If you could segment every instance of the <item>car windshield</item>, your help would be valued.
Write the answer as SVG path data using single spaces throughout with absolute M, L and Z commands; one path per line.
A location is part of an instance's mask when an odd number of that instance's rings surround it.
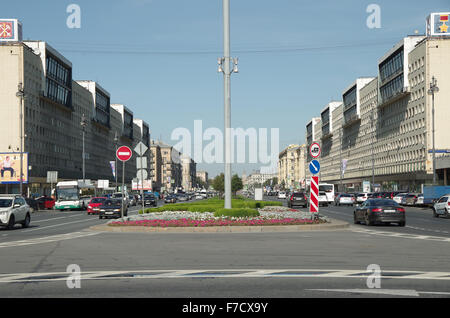
M 101 203 L 107 199 L 105 198 L 93 198 L 91 201 L 91 203 Z
M 0 208 L 2 208 L 11 207 L 12 205 L 13 200 L 11 199 L 0 199 Z
M 143 197 L 146 199 L 154 199 L 155 198 L 154 195 L 150 194 L 148 194 Z
M 57 191 L 57 196 L 58 200 L 62 201 L 67 200 L 78 200 L 79 198 L 78 189 L 76 188 L 58 188 Z
M 119 205 L 120 207 L 121 203 L 121 200 L 117 200 L 109 199 L 110 200 L 105 200 L 102 205 L 105 206 L 115 206 Z
M 333 186 L 331 185 L 319 185 L 319 191 L 332 192 L 333 190 Z

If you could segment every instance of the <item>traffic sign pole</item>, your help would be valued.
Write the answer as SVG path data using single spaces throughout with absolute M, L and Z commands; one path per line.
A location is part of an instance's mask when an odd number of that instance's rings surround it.
M 319 182 L 319 177 L 317 176 L 313 176 L 311 177 L 310 190 L 310 212 L 313 213 L 318 213 L 319 211 L 318 190 L 319 190 L 318 186 Z
M 130 148 L 126 146 L 122 146 L 117 149 L 116 153 L 116 157 L 123 162 L 122 181 L 122 187 L 121 191 L 122 193 L 121 216 L 123 219 L 124 213 L 124 189 L 125 169 L 125 162 L 129 160 L 132 156 L 132 152 Z

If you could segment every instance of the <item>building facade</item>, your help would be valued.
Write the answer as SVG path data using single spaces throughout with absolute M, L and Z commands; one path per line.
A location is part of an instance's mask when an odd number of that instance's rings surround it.
M 433 134 L 435 141 L 436 157 L 439 158 L 450 152 L 450 136 L 446 127 L 450 113 L 449 101 L 450 93 L 450 77 L 446 75 L 450 70 L 450 36 L 408 36 L 394 45 L 377 63 L 377 77 L 359 78 L 343 92 L 342 106 L 337 106 L 331 113 L 333 126 L 330 135 L 322 135 L 321 144 L 323 151 L 320 158 L 321 166 L 320 181 L 334 183 L 340 191 L 361 191 L 363 181 L 370 182 L 373 190 L 396 190 L 421 191 L 421 186 L 433 182 Z M 436 162 L 437 181 L 441 184 L 448 184 L 448 167 L 440 164 L 446 160 L 442 159 Z M 434 97 L 434 117 L 432 96 L 428 92 L 434 76 L 439 90 Z M 307 137 L 312 135 L 311 121 L 307 127 Z
M 4 42 L 0 47 L 0 73 L 3 79 L 0 88 L 0 108 L 3 116 L 0 126 L 0 153 L 9 153 L 14 157 L 20 156 L 21 142 L 23 151 L 27 155 L 28 161 L 22 160 L 23 175 L 29 174 L 23 189 L 25 195 L 36 194 L 50 194 L 50 186 L 47 182 L 47 171 L 58 171 L 58 180 L 79 180 L 83 178 L 83 130 L 84 128 L 85 168 L 85 179 L 93 181 L 107 179 L 114 184 L 114 177 L 110 162 L 115 160 L 115 131 L 120 132 L 120 143 L 132 146 L 136 142 L 133 138 L 132 130 L 120 112 L 110 106 L 110 93 L 96 82 L 90 81 L 76 81 L 72 79 L 72 63 L 47 43 L 42 41 Z M 14 165 L 14 182 L 0 184 L 0 193 L 19 193 L 20 170 Z M 131 162 L 126 165 L 126 181 L 128 184 L 135 175 L 136 166 Z M 24 96 L 23 100 L 16 95 L 22 88 Z M 125 126 L 129 135 L 123 134 Z M 117 172 L 121 175 L 121 166 Z
M 278 169 L 278 184 L 288 189 L 299 189 L 304 187 L 305 175 L 305 171 L 306 145 L 290 145 L 279 154 Z

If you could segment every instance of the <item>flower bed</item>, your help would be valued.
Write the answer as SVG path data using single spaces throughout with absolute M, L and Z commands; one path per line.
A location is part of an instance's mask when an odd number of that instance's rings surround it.
M 160 219 L 153 219 L 130 221 L 117 221 L 109 223 L 110 226 L 135 226 L 158 227 L 200 227 L 223 226 L 263 226 L 286 225 L 292 225 L 315 224 L 325 223 L 326 221 L 320 219 L 316 220 L 292 218 L 274 219 L 259 218 L 243 219 L 226 218 L 201 220 L 183 218 L 183 219 L 166 220 Z

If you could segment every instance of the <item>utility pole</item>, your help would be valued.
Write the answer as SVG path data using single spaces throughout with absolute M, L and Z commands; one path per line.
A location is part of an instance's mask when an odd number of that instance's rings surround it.
M 373 109 L 371 115 L 371 119 L 372 137 L 371 147 L 372 163 L 372 185 L 371 190 L 373 193 L 374 185 L 374 141 L 375 143 L 374 138 L 375 132 L 373 129 L 373 122 L 374 120 Z
M 23 102 L 25 95 L 22 83 L 18 83 L 18 91 L 16 94 L 17 97 L 20 97 L 19 125 L 20 135 L 20 189 L 19 191 L 20 195 L 23 195 Z
M 117 168 L 118 164 L 117 159 L 118 161 L 116 154 L 115 157 L 115 169 L 114 167 L 115 173 L 115 192 L 119 191 L 118 190 L 118 181 Z M 114 144 L 115 142 L 115 154 L 117 153 L 118 145 L 118 141 L 119 141 L 117 133 L 117 131 L 115 131 Z
M 430 84 L 430 89 L 428 90 L 428 94 L 432 96 L 432 145 L 433 149 L 432 151 L 433 171 L 433 185 L 437 184 L 436 183 L 436 173 L 435 142 L 435 110 L 434 103 L 435 99 L 434 94 L 438 92 L 439 92 L 439 88 L 437 86 L 437 81 L 433 75 L 432 80 Z
M 81 122 L 80 124 L 82 128 L 82 165 L 83 181 L 84 187 L 85 185 L 85 130 L 87 125 L 87 121 L 84 113 L 83 112 Z
M 338 191 L 342 193 L 343 185 L 342 176 L 343 178 L 342 155 L 343 140 L 342 131 L 342 126 L 340 129 L 340 191 Z
M 233 59 L 233 69 L 231 69 L 230 44 L 230 0 L 223 0 L 223 19 L 224 23 L 223 32 L 224 37 L 223 41 L 224 47 L 224 57 L 218 59 L 219 68 L 217 72 L 223 72 L 224 76 L 224 111 L 225 145 L 225 168 L 224 179 L 225 201 L 224 207 L 227 209 L 231 209 L 231 138 L 231 94 L 230 90 L 231 82 L 231 75 L 233 72 L 237 73 L 238 71 L 237 67 L 238 59 Z

